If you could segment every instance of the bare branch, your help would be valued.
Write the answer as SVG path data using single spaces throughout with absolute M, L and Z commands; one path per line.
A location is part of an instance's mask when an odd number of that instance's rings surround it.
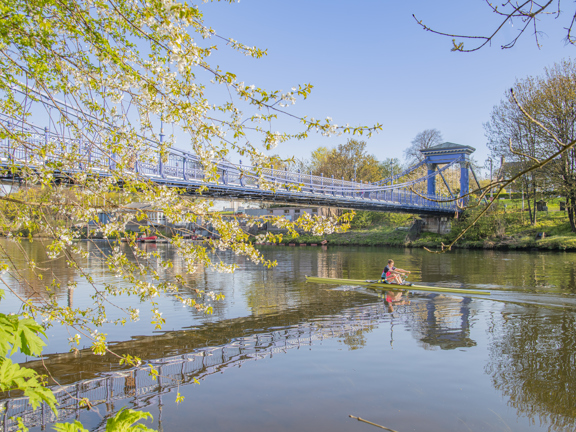
M 518 107 L 527 118 L 542 129 L 560 146 L 566 146 L 558 137 L 541 123 L 528 113 L 521 105 L 518 101 L 516 97 L 515 93 L 513 89 L 510 90 L 515 103 Z
M 532 0 L 528 0 L 520 4 L 513 5 L 509 0 L 502 4 L 502 8 L 510 7 L 513 9 L 506 11 L 500 10 L 487 0 L 486 3 L 493 13 L 499 16 L 503 17 L 503 19 L 490 35 L 485 36 L 456 34 L 445 32 L 437 31 L 426 25 L 413 14 L 413 17 L 420 26 L 425 30 L 439 35 L 453 38 L 453 44 L 452 51 L 467 52 L 472 52 L 477 51 L 493 41 L 497 34 L 501 32 L 506 23 L 511 22 L 516 18 L 520 19 L 524 24 L 516 36 L 509 42 L 501 45 L 501 49 L 508 49 L 514 47 L 516 43 L 525 32 L 530 24 L 534 26 L 534 34 L 537 46 L 540 47 L 538 38 L 537 21 L 539 16 L 548 14 L 560 16 L 560 0 L 548 0 L 543 6 Z M 455 41 L 457 39 L 467 39 L 480 41 L 480 44 L 470 49 L 464 49 L 464 43 Z M 556 12 L 545 12 L 554 1 L 558 2 L 558 8 Z M 574 43 L 570 31 L 576 17 L 574 17 L 568 31 L 567 39 L 570 43 Z
M 512 145 L 512 139 L 509 139 L 509 148 L 512 154 L 513 154 L 527 158 L 532 160 L 537 163 L 541 162 L 540 161 L 540 160 L 536 158 L 525 153 L 520 152 L 514 149 Z

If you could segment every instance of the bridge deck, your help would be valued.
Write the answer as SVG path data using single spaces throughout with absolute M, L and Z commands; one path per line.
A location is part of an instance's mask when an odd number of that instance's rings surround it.
M 199 157 L 177 149 L 170 149 L 162 161 L 155 141 L 149 140 L 151 152 L 146 155 L 135 155 L 130 171 L 155 183 L 185 189 L 188 194 L 198 194 L 198 188 L 204 185 L 207 189 L 201 193 L 205 196 L 249 200 L 259 200 L 304 205 L 325 206 L 351 209 L 441 215 L 453 215 L 458 209 L 455 202 L 438 202 L 447 198 L 439 195 L 414 194 L 410 189 L 425 182 L 427 177 L 396 184 L 386 184 L 386 180 L 373 184 L 369 184 L 288 171 L 237 165 L 224 160 L 217 163 L 219 178 L 215 181 L 207 181 Z M 57 162 L 62 160 L 61 155 L 77 155 L 77 166 L 61 173 L 63 177 L 79 170 L 101 176 L 112 176 L 118 161 L 95 143 L 61 136 L 29 124 L 7 123 L 5 127 L 26 131 L 26 146 L 21 141 L 17 145 L 8 139 L 0 140 L 0 166 L 14 166 L 38 168 L 50 161 Z M 57 153 L 41 159 L 30 149 L 51 144 Z M 9 173 L 4 175 L 3 181 L 18 180 L 18 176 Z M 0 115 L 0 121 L 5 121 Z

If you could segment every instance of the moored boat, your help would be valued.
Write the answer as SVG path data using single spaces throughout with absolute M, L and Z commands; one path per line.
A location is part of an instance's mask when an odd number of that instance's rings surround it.
M 142 242 L 149 243 L 156 242 L 157 238 L 157 236 L 150 236 L 148 237 L 141 237 L 137 239 L 138 242 Z

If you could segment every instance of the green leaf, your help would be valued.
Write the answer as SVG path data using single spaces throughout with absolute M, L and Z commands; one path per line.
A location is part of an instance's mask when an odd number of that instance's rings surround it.
M 29 400 L 34 410 L 44 402 L 56 413 L 56 400 L 52 391 L 44 386 L 42 382 L 42 377 L 33 370 L 28 368 L 22 367 L 13 363 L 10 359 L 0 357 L 0 391 L 7 391 L 17 389 L 22 390 Z
M 156 431 L 141 424 L 134 425 L 134 423 L 142 419 L 152 418 L 151 414 L 146 412 L 142 412 L 124 408 L 122 408 L 116 415 L 108 420 L 106 426 L 106 432 L 134 432 L 143 431 L 154 432 Z
M 42 351 L 42 347 L 46 345 L 44 341 L 37 335 L 41 334 L 45 337 L 44 328 L 32 319 L 28 318 L 20 319 L 19 315 L 10 315 L 0 314 L 0 356 L 4 357 L 10 352 L 10 355 L 15 353 L 18 349 L 26 355 L 32 355 L 36 356 L 40 355 Z
M 29 430 L 30 429 L 26 427 L 21 417 L 19 417 L 17 418 L 18 428 L 18 432 L 28 432 Z
M 13 327 L 12 323 L 5 318 L 5 315 L 1 314 L 0 317 L 0 356 L 5 357 L 8 353 L 10 349 L 10 346 L 14 344 L 14 340 L 15 340 L 13 332 Z
M 16 334 L 20 342 L 19 345 L 20 351 L 26 355 L 30 355 L 37 356 L 41 354 L 43 348 L 46 344 L 37 334 L 41 334 L 45 337 L 44 328 L 32 319 L 21 319 L 17 321 L 18 325 L 16 329 Z M 13 348 L 12 353 L 15 352 Z
M 88 430 L 83 427 L 82 423 L 77 420 L 73 422 L 75 423 L 58 423 L 54 425 L 53 429 L 58 432 L 89 432 Z

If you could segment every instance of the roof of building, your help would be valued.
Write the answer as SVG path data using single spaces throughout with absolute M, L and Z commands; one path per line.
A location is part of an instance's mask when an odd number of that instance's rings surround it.
M 473 153 L 476 149 L 474 147 L 468 146 L 463 145 L 450 142 L 446 142 L 436 145 L 424 150 L 420 150 L 421 154 L 440 153 L 464 153 L 469 154 Z
M 134 202 L 131 203 L 123 205 L 124 209 L 145 210 L 155 210 L 154 206 L 150 203 Z

